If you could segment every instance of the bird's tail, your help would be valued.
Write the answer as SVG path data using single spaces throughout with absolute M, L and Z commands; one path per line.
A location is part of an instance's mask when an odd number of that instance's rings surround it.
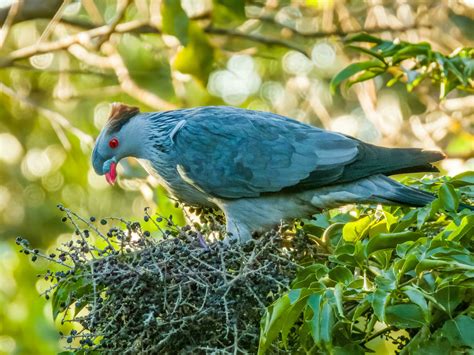
M 375 192 L 373 196 L 388 204 L 403 205 L 413 207 L 422 207 L 432 202 L 437 196 L 428 192 L 404 185 L 394 180 L 382 175 L 378 175 L 377 179 L 371 180 L 381 189 Z M 460 204 L 459 209 L 460 210 L 467 208 L 474 211 L 474 206 L 464 204 Z

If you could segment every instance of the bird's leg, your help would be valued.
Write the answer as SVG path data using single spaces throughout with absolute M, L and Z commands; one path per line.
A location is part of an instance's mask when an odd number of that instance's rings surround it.
M 246 226 L 242 224 L 238 224 L 236 220 L 233 220 L 233 219 L 226 216 L 226 229 L 227 235 L 225 239 L 224 238 L 225 241 L 236 240 L 242 243 L 251 239 L 251 233 Z
M 207 250 L 209 250 L 209 247 L 205 241 L 205 240 L 202 234 L 198 231 L 197 233 L 198 237 L 198 240 L 201 247 Z

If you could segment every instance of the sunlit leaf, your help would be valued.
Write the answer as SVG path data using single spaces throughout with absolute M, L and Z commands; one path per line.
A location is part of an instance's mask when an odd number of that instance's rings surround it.
M 383 249 L 391 248 L 395 248 L 399 244 L 403 243 L 407 241 L 414 241 L 424 236 L 423 234 L 418 232 L 400 232 L 396 233 L 381 233 L 375 236 L 370 239 L 366 246 L 366 252 L 368 256 L 375 251 Z
M 439 196 L 441 203 L 446 210 L 450 211 L 455 212 L 458 210 L 459 204 L 459 199 L 454 188 L 451 184 L 447 183 L 444 183 L 441 187 L 439 191 Z
M 359 220 L 345 224 L 343 228 L 343 240 L 351 242 L 355 242 L 360 239 L 367 235 L 370 227 L 373 223 L 373 219 L 369 216 L 365 216 Z

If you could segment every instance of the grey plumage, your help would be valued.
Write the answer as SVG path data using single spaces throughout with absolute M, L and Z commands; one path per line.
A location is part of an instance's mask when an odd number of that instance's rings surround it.
M 98 140 L 92 157 L 95 170 L 99 174 L 107 174 L 111 164 L 126 156 L 132 156 L 144 160 L 149 169 L 158 176 L 169 192 L 186 203 L 222 208 L 227 218 L 229 232 L 243 239 L 248 238 L 251 232 L 268 228 L 284 219 L 308 216 L 323 208 L 329 208 L 353 202 L 399 204 L 413 206 L 422 206 L 434 199 L 432 195 L 404 186 L 385 176 L 402 172 L 438 171 L 430 164 L 445 157 L 442 153 L 417 149 L 393 149 L 374 146 L 341 134 L 324 130 L 275 114 L 228 107 L 200 107 L 159 113 L 138 113 L 131 117 L 118 115 L 105 127 Z M 106 145 L 115 136 L 127 149 L 110 148 Z M 115 111 L 122 111 L 129 115 L 133 111 L 124 107 Z M 121 126 L 119 131 L 108 128 Z

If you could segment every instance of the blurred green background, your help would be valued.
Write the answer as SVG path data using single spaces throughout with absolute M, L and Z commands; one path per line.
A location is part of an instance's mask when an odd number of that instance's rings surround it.
M 352 1 L 308 0 L 304 1 L 162 0 L 109 1 L 103 0 L 62 1 L 54 0 L 0 0 L 0 185 L 0 354 L 51 354 L 60 351 L 59 337 L 52 321 L 50 304 L 37 295 L 46 285 L 35 276 L 49 266 L 43 263 L 34 264 L 19 254 L 13 239 L 20 235 L 29 239 L 33 247 L 47 249 L 68 238 L 72 230 L 62 223 L 56 205 L 61 203 L 84 216 L 118 216 L 139 220 L 146 205 L 163 214 L 178 213 L 152 178 L 147 176 L 135 161 L 126 161 L 119 168 L 119 186 L 109 187 L 103 178 L 95 175 L 89 161 L 94 140 L 107 118 L 111 102 L 118 101 L 137 106 L 146 111 L 205 105 L 230 105 L 275 112 L 309 123 L 355 136 L 366 141 L 389 146 L 409 146 L 444 150 L 450 157 L 440 165 L 445 173 L 454 174 L 474 168 L 474 95 L 455 91 L 440 103 L 438 90 L 426 82 L 410 94 L 402 83 L 386 89 L 388 75 L 344 89 L 333 96 L 329 93 L 329 82 L 334 75 L 352 61 L 360 59 L 360 54 L 344 48 L 343 39 L 348 35 L 365 31 L 385 39 L 399 38 L 411 42 L 427 41 L 437 50 L 448 55 L 460 47 L 472 47 L 474 40 L 474 4 L 473 0 L 413 1 Z

